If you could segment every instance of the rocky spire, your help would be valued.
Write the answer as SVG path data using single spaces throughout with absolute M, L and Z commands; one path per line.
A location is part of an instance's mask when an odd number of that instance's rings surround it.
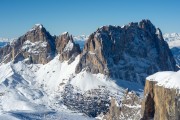
M 78 54 L 80 54 L 81 51 L 79 45 L 74 43 L 74 41 L 72 35 L 68 35 L 70 34 L 68 32 L 64 32 L 63 34 L 58 37 L 57 36 L 56 43 L 56 49 L 59 54 L 60 54 L 60 58 L 59 58 L 61 62 L 69 60 L 69 63 L 71 63 L 75 58 Z

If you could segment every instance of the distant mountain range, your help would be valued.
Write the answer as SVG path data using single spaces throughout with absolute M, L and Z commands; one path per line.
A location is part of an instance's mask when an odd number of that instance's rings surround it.
M 168 44 L 171 50 L 176 61 L 178 67 L 180 67 L 180 33 L 173 33 L 169 34 L 167 33 L 163 35 L 164 39 Z

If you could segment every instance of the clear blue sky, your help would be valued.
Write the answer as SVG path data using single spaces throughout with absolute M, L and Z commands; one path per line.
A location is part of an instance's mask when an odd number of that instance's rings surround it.
M 76 35 L 86 34 L 87 35 L 95 31 L 99 27 L 105 25 L 120 25 L 126 24 L 132 21 L 136 22 L 142 19 L 150 19 L 155 26 L 160 28 L 163 33 L 180 32 L 180 0 L 0 0 L 0 37 L 9 37 L 7 38 L 17 37 L 22 35 L 31 28 L 37 23 L 43 24 L 48 31 L 52 34 L 58 35 L 65 31 L 69 31 L 71 34 Z

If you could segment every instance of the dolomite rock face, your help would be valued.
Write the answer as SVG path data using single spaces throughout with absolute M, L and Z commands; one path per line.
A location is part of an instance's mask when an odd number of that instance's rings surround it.
M 156 29 L 152 23 L 148 20 L 143 20 L 138 23 L 131 23 L 123 27 L 117 26 L 104 26 L 100 28 L 95 32 L 89 36 L 89 38 L 85 44 L 83 51 L 82 50 L 80 61 L 76 68 L 76 73 L 80 72 L 84 69 L 90 72 L 95 74 L 100 73 L 107 75 L 113 78 L 126 80 L 129 81 L 133 81 L 145 85 L 145 78 L 149 75 L 158 71 L 173 70 L 171 71 L 177 70 L 175 61 L 169 48 L 167 44 L 164 40 L 161 33 L 160 29 Z
M 75 57 L 80 54 L 81 51 L 79 45 L 74 43 L 74 41 L 71 34 L 70 36 L 68 32 L 67 32 L 57 37 L 55 36 L 51 36 L 49 32 L 40 24 L 36 24 L 34 27 L 25 34 L 14 41 L 12 43 L 0 48 L 0 62 L 6 62 L 6 63 L 12 60 L 13 55 L 13 47 L 14 49 L 15 62 L 16 62 L 23 59 L 27 59 L 27 63 L 41 64 L 45 64 L 47 63 L 54 58 L 56 53 L 60 54 L 60 58 L 59 58 L 61 62 L 66 61 L 68 61 L 69 64 L 74 61 Z
M 30 57 L 31 62 L 34 63 L 45 64 L 50 61 L 50 60 L 54 58 L 55 54 L 55 39 L 51 36 L 49 32 L 47 32 L 45 28 L 40 24 L 36 24 L 33 28 L 24 35 L 21 41 L 23 42 L 22 49 L 23 53 L 22 53 L 25 58 Z
M 156 85 L 157 83 L 156 81 L 152 81 L 146 80 L 146 82 L 144 90 L 144 99 L 142 103 L 141 113 L 142 115 L 142 120 L 148 120 L 152 119 L 157 120 L 179 120 L 180 118 L 180 95 L 178 91 L 178 89 L 168 88 L 166 88 L 162 86 Z
M 74 61 L 75 57 L 80 54 L 81 50 L 80 51 L 80 46 L 77 44 L 75 44 L 73 38 L 71 34 L 70 36 L 68 32 L 67 32 L 65 33 L 64 33 L 58 37 L 56 39 L 56 47 L 57 51 L 60 55 L 60 58 L 59 58 L 61 62 L 69 60 L 68 63 L 72 63 L 70 62 Z
M 44 64 L 50 61 L 55 55 L 55 50 L 56 52 L 55 45 L 55 38 L 51 36 L 49 32 L 47 32 L 45 28 L 40 24 L 36 24 L 32 29 L 27 32 L 27 33 L 20 37 L 9 45 L 6 46 L 0 49 L 2 58 L 3 58 L 6 56 L 10 58 L 6 59 L 6 62 L 8 62 L 12 60 L 12 48 L 14 48 L 14 52 L 15 60 L 16 61 L 27 58 L 29 59 L 28 62 L 38 64 L 36 63 L 43 64 Z

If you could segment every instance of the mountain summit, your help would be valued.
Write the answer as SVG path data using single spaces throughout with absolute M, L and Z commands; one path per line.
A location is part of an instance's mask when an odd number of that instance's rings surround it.
M 22 36 L 20 37 L 10 45 L 10 44 L 0 49 L 1 53 L 0 54 L 1 55 L 0 58 L 1 61 L 8 62 L 12 60 L 12 56 L 16 57 L 15 58 L 15 62 L 20 60 L 28 58 L 27 61 L 29 63 L 41 64 L 45 64 L 47 63 L 54 58 L 56 53 L 58 53 L 62 55 L 60 56 L 64 56 L 63 59 L 68 60 L 72 57 L 70 56 L 75 56 L 70 60 L 73 61 L 74 57 L 75 57 L 80 53 L 80 49 L 79 45 L 75 44 L 73 40 L 72 36 L 69 35 L 69 33 L 63 34 L 57 37 L 55 36 L 51 36 L 49 32 L 44 28 L 42 24 L 35 24 L 35 26 Z M 72 47 L 70 51 L 70 49 L 67 48 Z M 68 50 L 65 51 L 64 49 L 68 49 Z M 6 57 L 6 58 L 3 57 L 7 56 Z M 12 52 L 13 50 L 13 54 Z
M 144 85 L 145 78 L 149 75 L 158 71 L 176 70 L 175 61 L 169 48 L 167 44 L 164 40 L 161 33 L 160 29 L 156 29 L 154 25 L 148 20 L 143 20 L 138 23 L 134 23 L 132 22 L 122 27 L 118 26 L 104 26 L 98 29 L 96 32 L 92 33 L 87 41 L 81 54 L 81 57 L 79 63 L 76 68 L 76 73 L 78 73 L 85 69 L 90 72 L 95 74 L 100 73 L 107 75 L 113 78 L 137 82 Z

